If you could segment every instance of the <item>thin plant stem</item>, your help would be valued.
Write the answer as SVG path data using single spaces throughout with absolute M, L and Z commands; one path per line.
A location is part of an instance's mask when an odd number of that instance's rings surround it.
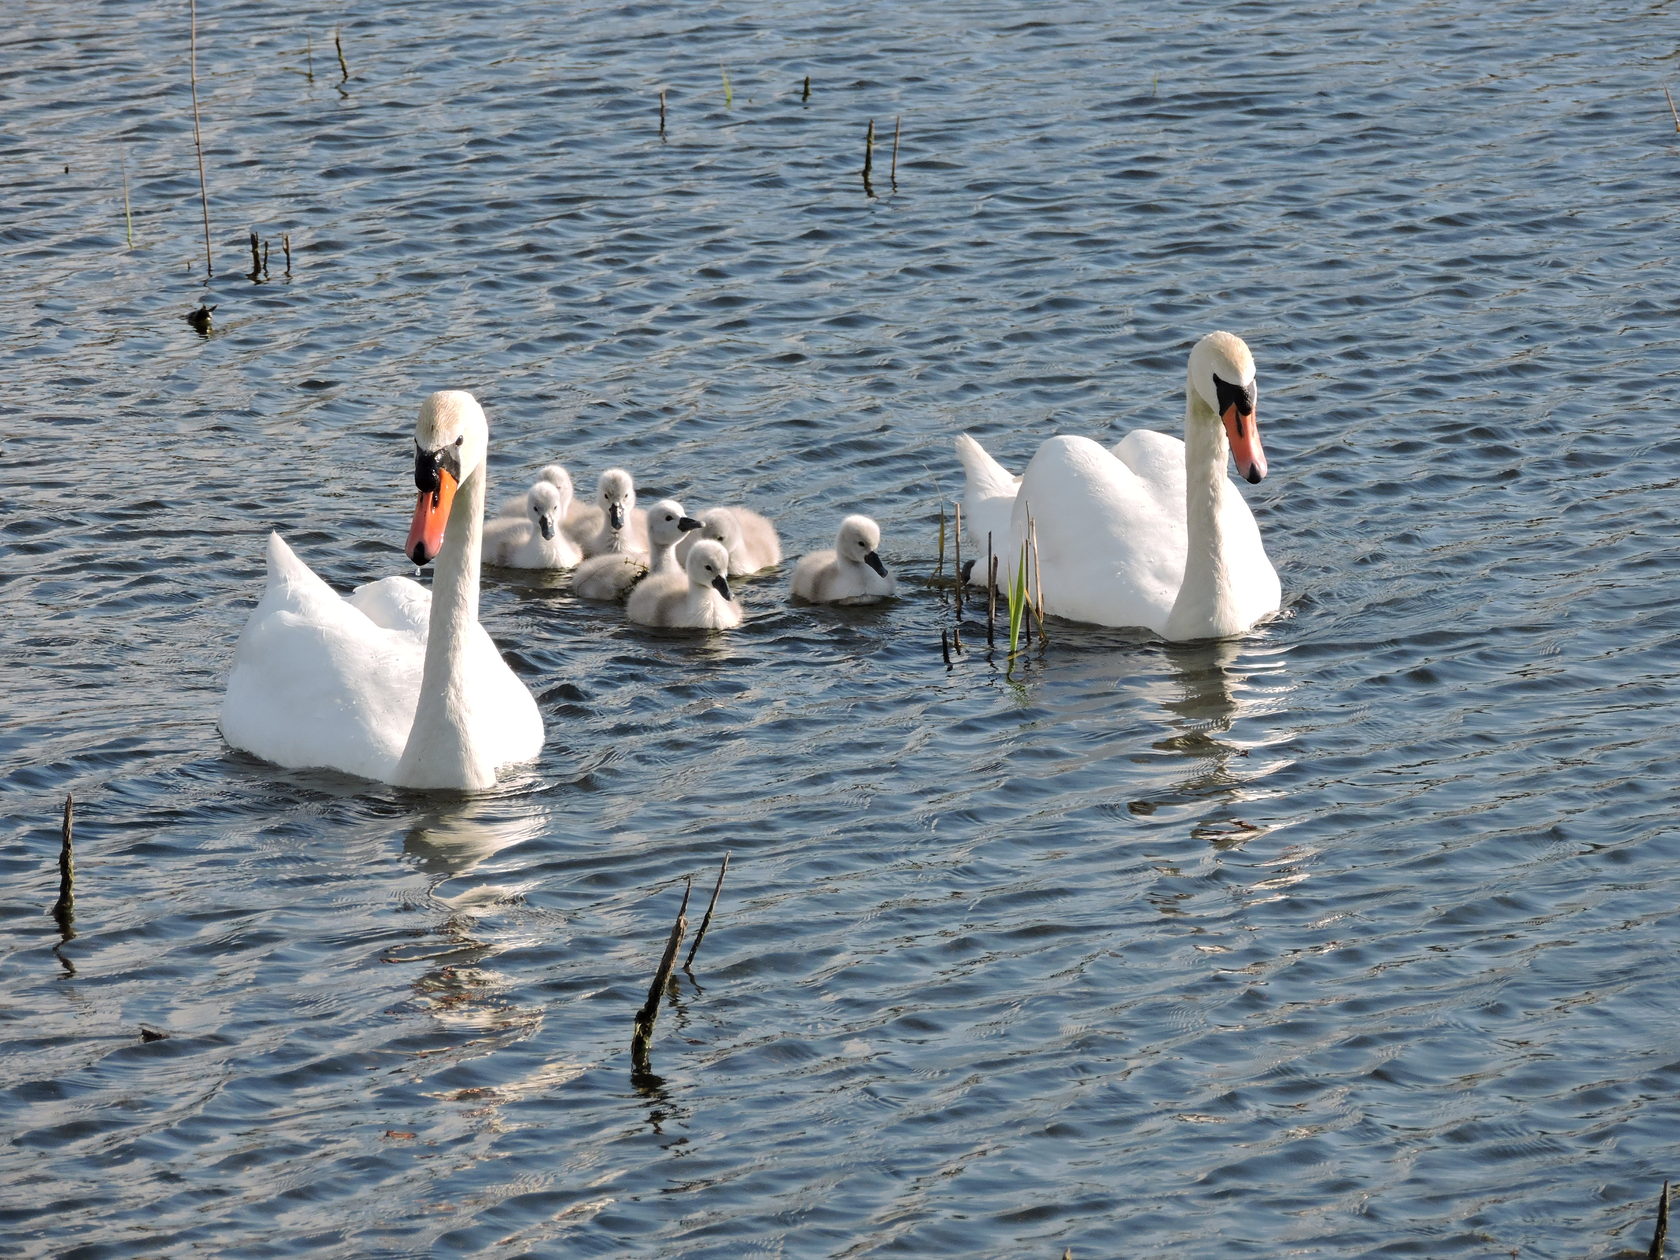
M 190 53 L 189 68 L 193 118 L 194 138 L 201 192 L 207 280 L 213 276 L 210 223 L 208 209 L 207 185 L 203 153 L 196 71 L 196 0 L 189 0 L 190 10 Z

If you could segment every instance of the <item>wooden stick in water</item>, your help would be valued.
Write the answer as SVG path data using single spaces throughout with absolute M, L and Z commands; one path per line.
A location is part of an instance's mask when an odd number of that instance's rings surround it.
M 657 1019 L 659 1003 L 674 967 L 674 959 L 687 926 L 686 911 L 693 885 L 689 880 L 676 921 L 673 925 L 663 954 L 645 1002 L 636 1015 L 631 1046 L 633 1061 L 638 1071 L 646 1070 L 650 1040 Z
M 691 965 L 709 926 L 730 861 L 730 853 L 726 851 L 712 895 L 690 950 L 684 961 L 685 970 Z
M 63 810 L 61 829 L 61 849 L 59 858 L 60 876 L 59 894 L 51 911 L 62 933 L 67 939 L 75 934 L 72 926 L 74 917 L 74 886 L 73 828 L 74 815 L 73 794 L 67 794 Z

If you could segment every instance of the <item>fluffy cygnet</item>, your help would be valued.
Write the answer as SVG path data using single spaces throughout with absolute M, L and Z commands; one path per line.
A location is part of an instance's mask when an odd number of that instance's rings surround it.
M 685 532 L 700 529 L 700 522 L 686 515 L 681 505 L 673 500 L 663 500 L 647 512 L 650 552 L 611 552 L 586 560 L 574 576 L 574 590 L 580 597 L 601 600 L 623 599 L 633 589 L 639 590 L 650 575 L 667 575 L 682 578 L 674 553 Z
M 685 565 L 685 581 L 673 584 L 660 577 L 648 598 L 631 602 L 627 615 L 639 623 L 657 627 L 723 629 L 739 626 L 745 620 L 741 605 L 732 597 L 727 578 L 728 553 L 721 543 L 702 539 L 691 547 Z
M 570 529 L 586 558 L 618 552 L 647 552 L 646 512 L 636 509 L 636 493 L 631 475 L 623 469 L 613 468 L 604 471 L 599 478 L 594 507 L 587 516 L 581 516 Z
M 753 510 L 738 506 L 712 508 L 699 513 L 703 528 L 693 540 L 685 539 L 678 552 L 679 561 L 685 560 L 688 548 L 701 538 L 721 542 L 726 548 L 730 557 L 729 576 L 748 575 L 780 563 L 782 554 L 780 542 L 772 522 Z
M 687 533 L 701 528 L 701 522 L 686 515 L 680 504 L 673 500 L 663 500 L 648 511 L 651 552 L 646 575 L 635 585 L 629 596 L 628 615 L 635 620 L 645 620 L 638 615 L 638 609 L 645 610 L 665 592 L 686 590 L 688 580 L 685 571 L 676 558 L 677 546 Z
M 516 568 L 553 570 L 571 568 L 581 559 L 579 550 L 564 531 L 563 524 L 567 504 L 564 491 L 549 480 L 539 480 L 527 491 L 525 512 L 520 516 L 503 516 L 487 522 L 484 527 L 482 556 L 486 563 Z
M 539 470 L 536 480 L 549 482 L 559 490 L 566 505 L 563 521 L 574 518 L 581 512 L 588 512 L 588 504 L 581 504 L 576 500 L 573 480 L 565 468 L 558 464 L 549 464 Z M 527 493 L 504 498 L 498 510 L 498 516 L 523 517 L 527 509 Z
M 835 548 L 809 554 L 798 560 L 792 579 L 792 596 L 811 602 L 856 604 L 872 603 L 894 595 L 897 583 L 877 554 L 881 534 L 877 523 L 865 515 L 849 515 L 840 524 Z

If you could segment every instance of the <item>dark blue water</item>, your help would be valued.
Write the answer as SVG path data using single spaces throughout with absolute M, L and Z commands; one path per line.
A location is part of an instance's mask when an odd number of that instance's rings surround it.
M 215 275 L 206 281 L 184 7 L 27 1 L 11 10 L 0 59 L 0 323 L 9 408 L 1 435 L 0 610 L 8 683 L 0 695 L 0 1256 L 1357 1256 L 1601 1258 L 1645 1251 L 1680 1112 L 1674 780 L 1676 386 L 1673 17 L 1664 6 L 1428 3 L 682 5 L 200 4 L 198 74 Z M 874 514 L 904 597 L 876 610 L 791 606 L 784 571 L 741 583 L 748 625 L 720 637 L 646 632 L 556 581 L 492 574 L 482 616 L 544 709 L 546 754 L 486 797 L 452 802 L 257 763 L 222 744 L 214 720 L 232 646 L 259 590 L 268 528 L 340 588 L 402 570 L 414 415 L 426 391 L 471 388 L 489 409 L 497 493 L 558 458 L 583 481 L 622 463 L 651 497 L 748 502 L 777 519 L 791 556 L 829 544 L 842 514 Z M 1187 347 L 1222 326 L 1254 347 L 1271 477 L 1246 488 L 1285 586 L 1285 615 L 1238 644 L 1177 647 L 1062 623 L 1013 668 L 935 578 L 940 517 L 962 489 L 950 439 L 966 428 L 1017 470 L 1046 435 L 1178 427 Z M 702 903 L 726 851 L 733 858 L 713 926 L 659 1022 L 648 1074 L 632 1072 L 630 1029 L 690 874 Z M 77 798 L 75 935 L 54 925 L 59 808 Z M 270 249 L 252 280 L 249 232 Z

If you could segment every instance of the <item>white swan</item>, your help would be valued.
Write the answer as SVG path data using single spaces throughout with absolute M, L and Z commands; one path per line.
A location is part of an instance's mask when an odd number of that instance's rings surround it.
M 564 530 L 567 505 L 566 491 L 545 478 L 534 483 L 526 494 L 526 511 L 518 517 L 505 515 L 485 523 L 482 547 L 484 562 L 506 567 L 543 570 L 569 569 L 579 563 L 581 552 Z
M 727 580 L 728 554 L 722 544 L 712 540 L 702 540 L 692 545 L 684 567 L 684 581 L 673 585 L 662 582 L 654 589 L 654 597 L 641 601 L 633 600 L 626 614 L 639 623 L 657 627 L 724 629 L 740 626 L 745 618 L 741 606 L 733 597 Z
M 1010 583 L 1030 516 L 1034 529 L 1044 610 L 1066 618 L 1110 626 L 1139 626 L 1174 641 L 1238 636 L 1280 608 L 1281 589 L 1251 511 L 1224 471 L 1228 450 L 1245 479 L 1257 483 L 1267 472 L 1257 426 L 1254 361 L 1247 346 L 1234 334 L 1216 331 L 1199 340 L 1188 358 L 1184 441 L 1146 430 L 1135 430 L 1109 451 L 1087 438 L 1060 436 L 1043 443 L 1019 479 L 1006 472 L 970 435 L 960 435 L 955 445 L 967 477 L 963 511 L 981 558 L 990 530 L 1001 584 Z
M 649 552 L 613 551 L 585 560 L 574 573 L 573 592 L 582 598 L 607 601 L 621 599 L 643 585 L 650 575 L 669 574 L 682 575 L 674 555 L 678 542 L 686 532 L 700 528 L 700 522 L 686 515 L 681 505 L 673 500 L 663 500 L 646 512 L 650 547 Z
M 709 508 L 699 514 L 703 529 L 678 547 L 677 557 L 680 563 L 685 561 L 689 550 L 698 540 L 705 539 L 721 542 L 729 552 L 729 576 L 746 576 L 781 563 L 782 549 L 773 523 L 755 511 L 741 506 Z
M 267 587 L 238 641 L 220 715 L 220 728 L 229 744 L 291 769 L 320 767 L 409 788 L 476 790 L 494 785 L 497 767 L 536 758 L 544 740 L 542 720 L 530 691 L 507 666 L 477 619 L 480 549 L 486 486 L 487 421 L 475 398 L 463 391 L 440 391 L 424 401 L 416 431 L 415 478 L 420 494 L 405 550 L 417 565 L 437 559 L 432 593 L 405 577 L 384 578 L 343 599 L 305 565 L 276 533 L 269 536 Z
M 567 526 L 586 558 L 617 552 L 646 552 L 648 548 L 646 529 L 646 513 L 636 508 L 636 493 L 631 475 L 623 469 L 613 468 L 602 472 L 598 480 L 594 506 Z
M 791 586 L 792 596 L 814 603 L 860 604 L 877 602 L 896 593 L 896 582 L 877 555 L 881 535 L 879 526 L 872 518 L 862 515 L 849 515 L 842 521 L 834 549 L 815 552 L 802 557 L 795 566 Z

